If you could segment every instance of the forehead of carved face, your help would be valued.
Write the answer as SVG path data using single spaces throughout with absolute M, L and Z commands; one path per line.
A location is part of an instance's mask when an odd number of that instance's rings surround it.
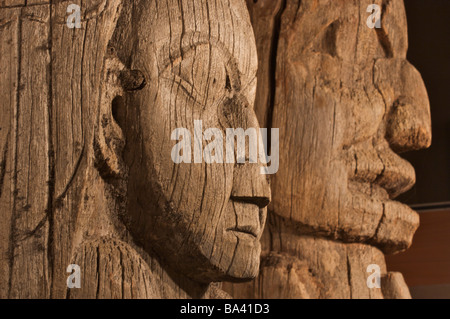
M 322 232 L 325 236 L 351 241 L 366 242 L 379 246 L 387 252 L 407 248 L 419 223 L 416 214 L 407 207 L 391 199 L 412 187 L 415 180 L 414 168 L 397 153 L 429 146 L 431 138 L 431 127 L 427 94 L 420 75 L 406 60 L 407 40 L 406 17 L 402 1 L 322 1 L 305 0 L 288 2 L 283 17 L 278 51 L 279 65 L 283 65 L 283 72 L 277 72 L 278 79 L 288 87 L 278 90 L 273 125 L 280 128 L 280 172 L 274 177 L 273 190 L 274 211 L 280 216 L 291 219 L 313 233 Z M 367 21 L 372 12 L 367 12 L 368 6 L 374 3 L 379 5 L 382 17 L 380 29 L 368 28 Z M 295 139 L 282 137 L 295 135 Z
M 155 252 L 174 269 L 198 280 L 207 281 L 227 279 L 246 279 L 256 277 L 259 265 L 260 246 L 259 241 L 266 215 L 265 207 L 269 200 L 269 186 L 258 164 L 240 164 L 206 163 L 203 158 L 200 163 L 187 163 L 175 164 L 171 159 L 172 150 L 177 141 L 171 140 L 173 130 L 184 128 L 191 132 L 193 145 L 195 132 L 194 121 L 203 121 L 199 134 L 210 128 L 216 128 L 225 136 L 226 128 L 259 128 L 253 108 L 256 88 L 256 76 L 257 65 L 256 48 L 248 14 L 244 1 L 212 1 L 206 0 L 168 1 L 143 1 L 135 27 L 136 37 L 131 67 L 142 71 L 147 79 L 147 86 L 132 96 L 130 105 L 138 110 L 134 116 L 135 131 L 139 137 L 129 142 L 126 162 L 130 168 L 129 187 L 130 206 L 128 212 L 134 236 L 147 248 Z M 204 138 L 199 148 L 204 149 L 208 143 Z

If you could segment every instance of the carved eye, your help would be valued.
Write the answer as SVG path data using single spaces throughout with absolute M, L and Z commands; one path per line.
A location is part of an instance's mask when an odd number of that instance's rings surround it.
M 228 74 L 225 63 L 225 59 L 218 49 L 207 44 L 203 44 L 195 47 L 187 52 L 180 58 L 173 62 L 170 68 L 174 81 L 179 84 L 181 88 L 190 98 L 203 107 L 206 107 L 222 99 L 226 94 L 232 90 L 232 82 L 231 78 Z
M 315 37 L 315 39 L 312 44 L 312 50 L 316 52 L 321 52 L 319 53 L 327 54 L 335 58 L 339 54 L 337 53 L 338 39 L 338 34 L 340 26 L 339 21 L 335 21 L 331 23 Z

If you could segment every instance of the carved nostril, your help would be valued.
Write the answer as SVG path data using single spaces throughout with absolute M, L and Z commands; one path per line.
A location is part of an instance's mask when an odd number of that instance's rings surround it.
M 392 150 L 398 153 L 426 148 L 430 146 L 432 137 L 430 107 L 427 91 L 420 73 L 407 60 L 398 58 L 396 59 L 380 59 L 375 64 L 375 74 L 374 83 L 380 90 L 387 105 L 386 124 L 384 136 L 389 143 Z
M 395 102 L 388 117 L 386 135 L 386 137 L 392 149 L 398 153 L 402 152 L 422 149 L 427 148 L 431 145 L 431 125 L 428 100 L 426 99 L 421 99 L 415 100 L 410 97 L 401 97 L 395 101 Z

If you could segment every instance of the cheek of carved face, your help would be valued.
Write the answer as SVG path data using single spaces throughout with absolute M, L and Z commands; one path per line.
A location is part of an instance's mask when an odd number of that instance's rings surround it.
M 409 189 L 415 181 L 414 168 L 397 154 L 402 151 L 418 149 L 428 146 L 430 141 L 429 107 L 425 89 L 419 74 L 405 59 L 405 37 L 395 17 L 403 17 L 402 9 L 391 3 L 385 22 L 385 29 L 376 31 L 365 26 L 365 11 L 350 4 L 345 9 L 347 16 L 330 17 L 324 27 L 313 30 L 301 21 L 309 21 L 308 16 L 326 12 L 334 14 L 332 9 L 310 8 L 295 24 L 297 41 L 288 42 L 285 47 L 289 68 L 284 74 L 286 83 L 292 86 L 284 97 L 288 114 L 274 110 L 274 125 L 283 130 L 284 125 L 289 128 L 285 135 L 299 137 L 295 142 L 297 152 L 285 151 L 293 148 L 292 140 L 282 138 L 280 142 L 280 162 L 284 163 L 274 181 L 274 210 L 279 214 L 299 222 L 312 232 L 320 231 L 326 236 L 349 241 L 364 241 L 378 246 L 386 252 L 390 252 L 407 248 L 418 225 L 417 215 L 409 207 L 392 200 L 398 195 Z M 297 39 L 312 39 L 311 42 L 302 42 Z M 397 34 L 396 38 L 389 38 L 391 34 Z M 304 1 L 306 8 L 310 1 Z

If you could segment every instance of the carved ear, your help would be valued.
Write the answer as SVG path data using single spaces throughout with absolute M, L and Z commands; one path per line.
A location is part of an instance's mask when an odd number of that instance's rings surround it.
M 122 159 L 122 154 L 125 144 L 125 138 L 122 129 L 116 121 L 114 117 L 115 109 L 119 107 L 126 108 L 125 99 L 125 90 L 122 86 L 121 79 L 121 74 L 127 69 L 124 65 L 115 55 L 111 50 L 107 55 L 105 62 L 99 107 L 98 120 L 96 127 L 94 139 L 94 146 L 95 164 L 101 175 L 104 179 L 117 178 L 123 178 L 126 174 L 126 168 Z
M 126 174 L 126 167 L 123 161 L 122 154 L 125 144 L 124 130 L 126 121 L 126 93 L 143 89 L 146 83 L 143 73 L 137 70 L 128 70 L 115 54 L 113 49 L 109 49 L 106 57 L 105 62 L 99 107 L 98 121 L 95 132 L 94 141 L 95 164 L 103 178 L 123 178 Z

